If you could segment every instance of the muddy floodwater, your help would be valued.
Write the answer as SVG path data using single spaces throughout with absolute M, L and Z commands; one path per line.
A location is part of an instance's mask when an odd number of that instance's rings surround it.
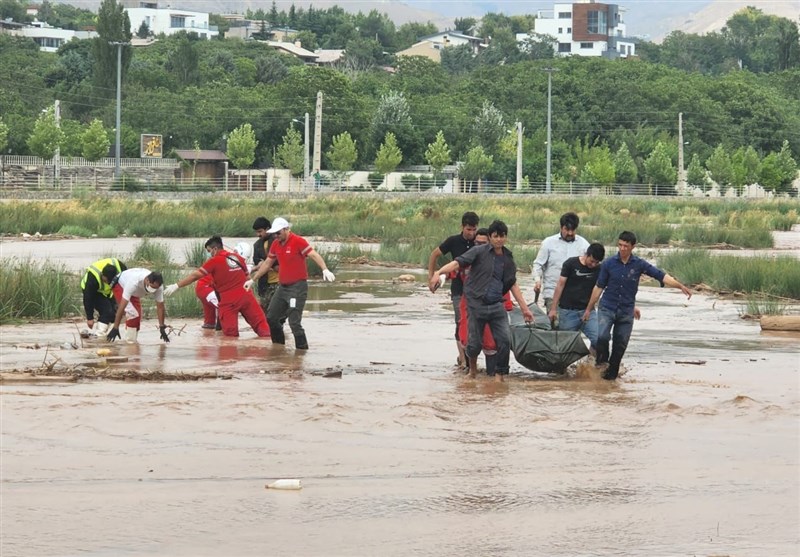
M 482 556 L 671 555 L 798 556 L 800 532 L 800 335 L 762 333 L 757 322 L 741 320 L 736 303 L 697 293 L 689 302 L 677 290 L 642 287 L 638 301 L 644 317 L 636 323 L 620 380 L 609 384 L 583 368 L 571 376 L 534 375 L 513 361 L 509 382 L 498 386 L 484 378 L 469 380 L 454 370 L 455 352 L 447 293 L 430 294 L 420 279 L 411 283 L 392 280 L 406 271 L 357 267 L 338 270 L 336 284 L 313 283 L 304 319 L 311 350 L 298 355 L 291 342 L 280 348 L 258 338 L 242 322 L 242 337 L 236 341 L 200 328 L 200 320 L 167 320 L 176 329 L 168 346 L 159 341 L 155 319 L 144 322 L 138 345 L 80 340 L 72 320 L 0 327 L 0 372 L 36 368 L 53 361 L 66 369 L 100 359 L 96 352 L 107 347 L 125 369 L 171 373 L 219 372 L 221 379 L 173 382 L 90 380 L 55 382 L 6 382 L 0 385 L 2 481 L 0 554 L 4 556 L 235 555 L 317 556 L 426 555 Z M 280 478 L 301 479 L 302 491 L 266 490 L 265 484 Z M 524 294 L 531 294 L 530 276 L 522 275 Z

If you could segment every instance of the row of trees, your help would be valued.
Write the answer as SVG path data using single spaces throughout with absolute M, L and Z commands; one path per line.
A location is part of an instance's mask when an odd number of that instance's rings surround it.
M 162 133 L 167 154 L 171 148 L 222 148 L 234 128 L 249 122 L 257 143 L 252 163 L 258 166 L 289 165 L 279 152 L 292 120 L 314 112 L 317 91 L 324 92 L 323 145 L 329 146 L 346 131 L 357 146 L 355 166 L 374 165 L 391 132 L 404 164 L 427 164 L 426 149 L 442 133 L 455 161 L 492 161 L 464 166 L 479 169 L 489 180 L 506 180 L 515 177 L 516 135 L 508 132 L 518 120 L 524 126 L 523 173 L 534 183 L 544 182 L 547 109 L 547 76 L 540 61 L 532 60 L 493 65 L 483 64 L 458 74 L 425 58 L 399 58 L 394 74 L 375 69 L 362 71 L 305 66 L 254 41 L 201 41 L 184 34 L 163 39 L 145 49 L 123 48 L 122 146 L 124 155 L 137 156 L 140 133 Z M 800 155 L 799 69 L 763 74 L 739 71 L 715 77 L 636 60 L 621 62 L 577 57 L 546 62 L 558 70 L 553 76 L 553 176 L 567 182 L 588 181 L 586 154 L 605 149 L 612 155 L 626 146 L 635 169 L 629 183 L 644 183 L 651 179 L 645 163 L 661 142 L 675 169 L 677 162 L 677 113 L 683 112 L 688 156 L 706 162 L 720 145 L 729 154 L 751 147 L 762 162 L 781 153 L 788 140 L 787 154 L 795 159 Z M 110 127 L 114 121 L 113 83 L 116 77 L 116 49 L 107 42 L 130 37 L 125 12 L 112 0 L 104 0 L 98 16 L 98 41 L 70 41 L 55 54 L 41 53 L 32 41 L 0 35 L 0 111 L 10 132 L 6 152 L 33 153 L 28 141 L 42 109 L 61 99 L 66 151 L 80 144 L 78 131 L 97 118 Z M 593 162 L 594 183 L 604 182 L 601 162 Z M 299 131 L 292 139 L 300 145 Z
M 720 32 L 712 32 L 702 35 L 674 31 L 660 44 L 644 42 L 637 45 L 637 53 L 645 60 L 662 63 L 681 69 L 711 74 L 722 74 L 742 68 L 757 73 L 780 71 L 800 67 L 800 41 L 797 22 L 786 18 L 765 14 L 760 9 L 750 6 L 734 13 Z

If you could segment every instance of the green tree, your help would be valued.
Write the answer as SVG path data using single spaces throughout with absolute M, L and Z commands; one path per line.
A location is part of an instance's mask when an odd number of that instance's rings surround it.
M 109 139 L 108 133 L 100 119 L 94 119 L 83 133 L 81 154 L 86 160 L 95 161 L 107 156 L 111 143 Z
M 668 147 L 663 142 L 658 142 L 648 158 L 644 162 L 645 173 L 649 184 L 653 190 L 654 195 L 675 195 L 675 185 L 677 178 L 677 169 L 673 166 Z
M 185 32 L 181 32 L 175 37 L 176 45 L 173 49 L 168 59 L 168 68 L 177 78 L 179 83 L 185 86 L 195 84 L 199 76 L 199 55 L 197 47 L 194 40 Z
M 141 39 L 146 39 L 151 35 L 151 31 L 147 23 L 144 19 L 140 25 L 137 31 L 136 36 Z
M 286 134 L 283 137 L 283 142 L 277 147 L 276 158 L 276 166 L 289 169 L 293 176 L 297 176 L 304 172 L 304 146 L 303 146 L 300 132 L 292 125 L 286 130 Z
M 278 56 L 272 55 L 259 56 L 255 61 L 256 65 L 256 81 L 259 83 L 272 84 L 276 84 L 283 80 L 288 74 L 288 69 L 286 65 Z
M 34 125 L 33 131 L 27 141 L 28 147 L 33 155 L 48 160 L 53 158 L 57 150 L 61 145 L 64 139 L 64 132 L 57 126 L 54 110 L 51 106 L 39 116 Z
M 501 112 L 496 108 L 492 102 L 488 100 L 484 100 L 483 105 L 474 118 L 472 127 L 474 142 L 477 146 L 482 146 L 487 153 L 492 154 L 496 153 L 500 142 L 507 133 L 507 126 Z
M 709 181 L 707 171 L 703 166 L 697 153 L 694 153 L 687 168 L 686 179 L 688 185 L 699 187 L 704 191 L 708 191 Z
M 378 150 L 375 161 L 375 165 L 378 172 L 385 175 L 393 172 L 401 163 L 403 156 L 401 151 L 397 144 L 396 138 L 392 132 L 387 132 L 383 143 Z
M 736 190 L 740 196 L 744 187 L 759 182 L 761 161 L 757 153 L 751 145 L 746 148 L 742 146 L 736 150 L 731 157 L 732 179 L 731 184 Z
M 764 158 L 761 167 L 761 178 L 760 183 L 765 189 L 778 193 L 790 192 L 793 181 L 797 178 L 798 166 L 791 154 L 788 141 L 784 140 L 782 147 L 779 153 L 771 153 Z
M 376 152 L 388 132 L 392 132 L 396 139 L 401 151 L 407 154 L 410 160 L 416 152 L 418 144 L 418 137 L 412 122 L 408 100 L 402 92 L 391 90 L 387 93 L 382 95 L 369 129 L 370 145 L 369 152 Z
M 616 179 L 618 183 L 627 185 L 636 182 L 638 178 L 638 169 L 626 143 L 622 142 L 614 157 L 613 161 L 616 173 Z
M 459 177 L 467 182 L 467 192 L 472 192 L 477 191 L 472 188 L 472 182 L 478 180 L 478 185 L 477 190 L 479 193 L 482 189 L 480 181 L 487 174 L 491 171 L 494 165 L 493 156 L 487 153 L 481 145 L 472 148 L 467 154 L 463 163 L 459 165 L 458 172 Z
M 590 159 L 584 167 L 581 176 L 581 182 L 588 184 L 593 184 L 606 190 L 610 191 L 616 179 L 616 171 L 611 153 L 606 145 L 600 147 L 596 147 L 591 150 Z
M 131 38 L 130 22 L 128 14 L 121 5 L 114 0 L 103 0 L 98 11 L 97 22 L 97 29 L 98 37 L 93 39 L 92 52 L 94 63 L 94 78 L 96 85 L 104 89 L 109 97 L 113 95 L 116 87 L 117 65 L 117 45 L 109 44 L 111 42 L 130 42 Z M 131 46 L 122 46 L 121 67 L 121 73 L 123 81 L 127 72 L 132 56 Z
M 443 69 L 448 73 L 453 75 L 469 73 L 477 66 L 477 61 L 473 52 L 472 47 L 468 44 L 446 47 L 441 50 L 441 64 Z
M 83 134 L 85 130 L 84 126 L 77 120 L 66 118 L 62 118 L 60 125 L 63 136 L 60 154 L 63 157 L 68 157 L 81 156 Z
M 441 174 L 444 167 L 452 161 L 450 149 L 446 141 L 442 130 L 439 130 L 433 143 L 429 144 L 425 153 L 425 159 L 431 167 L 433 171 L 434 181 L 434 188 L 436 185 L 436 180 Z
M 2 116 L 0 116 L 0 156 L 5 152 L 8 145 L 8 134 L 9 130 L 8 126 L 4 122 Z
M 251 124 L 247 123 L 238 127 L 230 132 L 227 143 L 227 156 L 235 168 L 240 169 L 249 168 L 253 163 L 255 159 L 255 152 L 258 142 Z
M 463 18 L 456 18 L 454 21 L 454 28 L 455 30 L 468 35 L 472 33 L 474 29 L 477 24 L 477 20 L 472 17 L 465 17 Z
M 730 156 L 726 150 L 722 145 L 718 145 L 710 156 L 706 161 L 706 167 L 710 173 L 710 177 L 722 188 L 727 188 L 733 183 L 733 168 Z
M 326 154 L 329 163 L 336 176 L 337 180 L 342 181 L 346 179 L 347 175 L 353 168 L 358 156 L 356 141 L 352 139 L 349 132 L 344 132 L 333 137 L 332 144 Z

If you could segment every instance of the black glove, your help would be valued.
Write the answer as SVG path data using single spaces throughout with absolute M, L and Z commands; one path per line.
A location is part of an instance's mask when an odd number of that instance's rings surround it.
M 170 341 L 169 337 L 166 330 L 168 326 L 164 325 L 159 326 L 160 334 L 160 338 L 165 342 L 169 343 Z
M 106 339 L 108 341 L 113 341 L 119 338 L 121 338 L 120 333 L 118 328 L 114 327 L 107 333 Z

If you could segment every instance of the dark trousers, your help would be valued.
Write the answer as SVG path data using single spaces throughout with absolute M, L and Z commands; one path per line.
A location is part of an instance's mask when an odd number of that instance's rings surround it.
M 106 324 L 114 323 L 117 307 L 116 300 L 97 293 L 94 297 L 94 307 L 98 314 L 98 322 Z
M 302 315 L 308 294 L 308 282 L 303 280 L 289 285 L 279 285 L 270 302 L 267 313 L 267 320 L 272 336 L 273 342 L 280 342 L 283 337 L 283 320 L 288 320 L 292 332 L 296 339 L 301 336 L 305 340 L 305 333 L 301 323 Z
M 632 310 L 618 310 L 614 311 L 600 307 L 598 311 L 598 330 L 596 363 L 600 364 L 608 362 L 609 366 L 605 375 L 612 379 L 617 377 L 620 365 L 628 345 L 633 329 L 634 318 Z M 609 341 L 612 341 L 611 352 L 609 356 Z
M 507 313 L 502 302 L 489 305 L 468 306 L 468 340 L 466 350 L 467 357 L 477 358 L 483 347 L 483 337 L 485 326 L 489 326 L 496 345 L 497 352 L 495 358 L 497 374 L 509 374 L 510 344 L 510 331 Z

